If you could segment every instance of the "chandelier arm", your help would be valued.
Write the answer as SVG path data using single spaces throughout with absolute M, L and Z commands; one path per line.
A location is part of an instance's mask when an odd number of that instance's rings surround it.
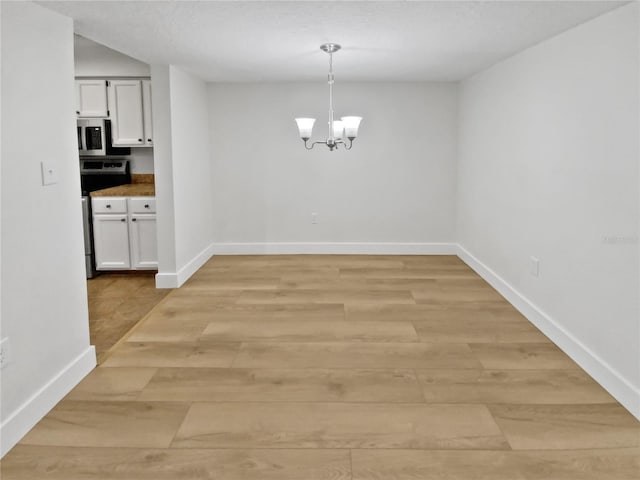
M 340 140 L 336 143 L 340 143 L 343 144 L 345 149 L 349 151 L 352 147 L 353 143 L 353 139 L 349 137 L 349 141 L 348 145 L 344 140 Z
M 326 141 L 318 141 L 312 142 L 309 146 L 308 141 L 303 139 L 305 147 L 307 150 L 311 150 L 318 144 L 323 144 L 328 146 L 328 145 Z

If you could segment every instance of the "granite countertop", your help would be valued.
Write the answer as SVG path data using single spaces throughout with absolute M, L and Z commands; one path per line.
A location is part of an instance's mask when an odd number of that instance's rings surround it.
M 123 196 L 127 197 L 132 196 L 155 196 L 155 192 L 154 175 L 150 174 L 132 174 L 132 183 L 94 191 L 90 193 L 90 197 L 104 197 Z

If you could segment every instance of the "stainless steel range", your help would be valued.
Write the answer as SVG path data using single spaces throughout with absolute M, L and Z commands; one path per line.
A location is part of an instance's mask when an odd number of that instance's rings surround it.
M 80 158 L 80 165 L 82 200 L 83 224 L 84 235 L 85 255 L 87 278 L 92 278 L 96 275 L 95 264 L 95 255 L 93 241 L 92 218 L 90 192 L 107 188 L 131 183 L 131 177 L 129 165 L 129 161 L 125 159 L 115 158 L 104 159 L 86 158 Z

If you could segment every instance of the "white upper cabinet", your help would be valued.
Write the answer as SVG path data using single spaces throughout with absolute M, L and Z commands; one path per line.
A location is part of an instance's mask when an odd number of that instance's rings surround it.
M 144 142 L 146 146 L 152 146 L 153 144 L 152 112 L 151 93 L 151 80 L 143 80 L 142 83 L 143 107 L 144 127 Z
M 144 135 L 145 137 L 143 114 L 143 105 L 142 84 L 142 80 L 111 80 L 108 87 L 109 97 L 109 103 L 111 111 L 112 143 L 115 146 L 144 146 Z
M 107 88 L 107 82 L 104 80 L 97 80 L 76 80 L 75 84 L 76 92 L 76 114 L 81 118 L 104 118 L 108 117 Z

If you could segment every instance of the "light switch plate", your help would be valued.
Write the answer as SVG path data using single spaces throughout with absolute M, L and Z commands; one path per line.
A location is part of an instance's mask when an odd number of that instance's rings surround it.
M 535 277 L 539 277 L 539 268 L 540 260 L 537 258 L 531 255 L 530 260 L 530 271 L 531 275 Z
M 8 337 L 3 338 L 5 339 L 0 340 L 0 369 L 2 369 L 8 364 L 10 360 L 9 351 L 9 344 Z
M 58 183 L 58 174 L 57 167 L 54 161 L 49 160 L 47 161 L 42 161 L 41 164 L 42 182 L 43 186 L 51 185 Z

